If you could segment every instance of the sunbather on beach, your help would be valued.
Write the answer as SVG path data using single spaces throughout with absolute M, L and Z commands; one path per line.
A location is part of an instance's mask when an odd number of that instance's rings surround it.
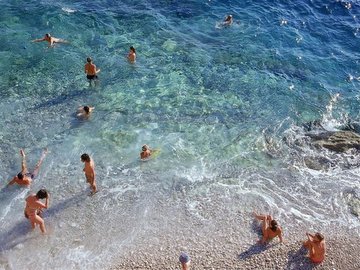
M 20 153 L 22 157 L 22 167 L 21 172 L 16 175 L 8 184 L 9 185 L 16 184 L 14 183 L 24 186 L 30 186 L 31 183 L 38 174 L 41 165 L 48 151 L 47 148 L 45 148 L 39 160 L 34 169 L 31 173 L 29 172 L 26 163 L 26 157 L 25 153 L 23 149 L 20 149 Z
M 42 233 L 46 233 L 45 224 L 43 219 L 41 215 L 42 211 L 42 209 L 47 209 L 49 205 L 49 197 L 50 197 L 48 193 L 45 189 L 42 189 L 37 192 L 37 194 L 32 194 L 26 198 L 26 206 L 24 211 L 25 217 L 29 219 L 30 222 L 33 230 L 37 224 L 38 225 L 39 225 L 42 232 Z M 45 204 L 40 201 L 41 199 L 45 199 Z
M 261 221 L 262 221 L 262 239 L 258 241 L 263 244 L 265 244 L 272 240 L 273 238 L 278 237 L 281 244 L 283 241 L 282 234 L 282 230 L 280 226 L 278 226 L 277 222 L 269 215 L 259 215 L 255 213 L 254 214 L 255 218 Z
M 140 157 L 142 160 L 145 159 L 149 158 L 151 155 L 152 151 L 146 144 L 142 146 L 142 152 L 140 153 Z
M 89 118 L 89 117 L 94 109 L 94 107 L 86 106 L 80 106 L 77 111 L 77 117 L 80 118 L 85 119 Z
M 306 233 L 308 240 L 303 243 L 304 247 L 309 250 L 309 257 L 312 262 L 316 264 L 323 262 L 325 258 L 325 241 L 324 237 L 321 233 L 317 233 L 314 235 L 312 235 L 308 233 Z
M 94 163 L 93 161 L 88 154 L 85 153 L 81 155 L 81 161 L 84 162 L 85 165 L 83 170 L 85 174 L 86 180 L 90 185 L 91 190 L 91 195 L 95 194 L 97 192 L 97 188 L 95 178 L 95 174 Z
M 63 39 L 52 37 L 48 32 L 43 38 L 39 38 L 39 39 L 32 40 L 32 42 L 38 42 L 47 41 L 49 43 L 49 47 L 53 47 L 56 43 L 69 43 L 69 42 Z

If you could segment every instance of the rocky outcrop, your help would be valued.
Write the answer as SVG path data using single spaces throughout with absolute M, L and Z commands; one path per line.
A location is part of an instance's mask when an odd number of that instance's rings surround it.
M 360 190 L 358 189 L 352 189 L 354 190 L 345 191 L 344 194 L 345 201 L 346 201 L 352 214 L 358 217 L 360 217 Z
M 316 133 L 318 134 L 311 133 L 305 134 L 312 139 L 312 145 L 318 147 L 322 147 L 340 153 L 345 152 L 350 149 L 360 149 L 360 136 L 352 131 L 326 131 L 328 132 Z

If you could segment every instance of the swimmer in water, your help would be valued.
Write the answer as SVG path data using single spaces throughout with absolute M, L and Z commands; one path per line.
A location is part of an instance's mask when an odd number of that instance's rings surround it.
M 94 166 L 95 166 L 93 161 L 88 154 L 85 153 L 81 155 L 81 161 L 84 162 L 85 165 L 83 170 L 85 174 L 86 180 L 90 185 L 91 190 L 91 195 L 95 194 L 97 192 L 97 188 L 95 178 L 95 171 Z
M 283 241 L 282 234 L 282 230 L 275 220 L 274 221 L 270 215 L 259 215 L 255 213 L 254 212 L 254 217 L 258 220 L 262 221 L 262 239 L 258 241 L 262 244 L 265 244 L 272 240 L 273 238 L 278 237 L 281 244 Z
M 152 150 L 150 150 L 149 146 L 147 146 L 146 144 L 142 146 L 142 152 L 140 153 L 140 157 L 142 160 L 146 159 L 150 157 L 152 153 Z
M 233 19 L 232 15 L 228 15 L 225 19 L 223 23 L 224 26 L 228 26 L 232 25 L 233 21 Z
M 136 59 L 136 51 L 134 47 L 132 46 L 131 45 L 130 50 L 128 56 L 128 58 L 129 62 L 134 63 L 135 63 Z
M 39 225 L 42 233 L 46 233 L 46 230 L 44 220 L 41 215 L 42 211 L 42 209 L 47 209 L 49 206 L 49 193 L 45 190 L 47 189 L 42 189 L 37 192 L 37 194 L 32 194 L 26 198 L 26 206 L 24 212 L 26 218 L 30 221 L 32 229 L 35 229 L 35 225 Z M 45 199 L 45 204 L 40 200 Z
M 93 62 L 91 57 L 88 57 L 87 60 L 87 62 L 84 67 L 84 70 L 87 76 L 87 78 L 89 81 L 89 85 L 91 85 L 93 80 L 94 80 L 95 85 L 98 78 L 97 73 L 101 72 L 100 71 L 100 69 L 97 69 L 96 65 Z
M 22 167 L 21 172 L 16 175 L 8 184 L 9 185 L 15 184 L 15 183 L 22 186 L 30 186 L 31 183 L 38 174 L 41 165 L 45 157 L 48 152 L 48 148 L 45 148 L 41 156 L 32 173 L 29 172 L 26 163 L 26 157 L 25 153 L 23 149 L 20 149 L 20 153 L 22 157 Z
M 87 119 L 89 118 L 91 114 L 95 107 L 85 106 L 80 106 L 77 111 L 77 116 L 78 118 Z
M 325 248 L 326 250 L 324 237 L 321 233 L 317 233 L 314 235 L 309 234 L 311 233 L 306 233 L 308 240 L 303 243 L 304 247 L 309 251 L 309 255 L 308 255 L 311 261 L 316 264 L 322 263 L 325 258 Z
M 69 43 L 68 41 L 61 39 L 53 37 L 48 33 L 42 38 L 37 39 L 31 41 L 33 42 L 38 42 L 47 41 L 49 43 L 49 47 L 55 47 L 53 46 L 57 43 Z

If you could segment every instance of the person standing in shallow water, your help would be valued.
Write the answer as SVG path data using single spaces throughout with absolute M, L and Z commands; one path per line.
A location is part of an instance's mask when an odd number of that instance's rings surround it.
M 101 72 L 100 71 L 100 69 L 97 69 L 96 65 L 93 62 L 91 57 L 88 57 L 87 60 L 87 62 L 84 67 L 84 70 L 87 76 L 87 78 L 89 81 L 90 86 L 91 85 L 93 80 L 96 85 L 96 82 L 98 78 L 97 73 Z
M 303 243 L 303 245 L 309 252 L 309 257 L 312 262 L 316 264 L 322 263 L 325 258 L 325 248 L 326 250 L 324 236 L 320 233 L 315 233 L 317 234 L 313 235 L 306 233 L 308 240 Z
M 8 184 L 9 185 L 15 184 L 15 183 L 22 186 L 30 186 L 31 183 L 35 178 L 38 174 L 43 161 L 45 157 L 48 152 L 48 148 L 45 148 L 41 156 L 32 173 L 29 172 L 26 163 L 26 157 L 25 153 L 23 149 L 20 149 L 20 153 L 22 157 L 22 167 L 21 172 L 16 175 Z
M 255 213 L 254 212 L 254 217 L 258 220 L 262 221 L 262 239 L 258 241 L 262 244 L 266 244 L 274 238 L 278 236 L 281 244 L 283 242 L 282 235 L 282 230 L 275 220 L 274 221 L 270 215 L 259 215 Z
M 77 117 L 83 119 L 88 119 L 90 116 L 95 107 L 85 106 L 80 106 L 77 111 Z
M 97 188 L 95 178 L 95 171 L 94 166 L 95 166 L 93 161 L 88 154 L 85 153 L 81 155 L 81 161 L 84 162 L 85 165 L 83 170 L 85 174 L 86 180 L 90 185 L 91 190 L 91 195 L 95 194 L 97 192 Z
M 136 51 L 134 47 L 132 46 L 131 45 L 130 50 L 128 54 L 128 58 L 129 62 L 134 63 L 135 63 L 136 59 Z
M 47 189 L 40 189 L 36 194 L 32 194 L 26 198 L 26 206 L 24 212 L 25 217 L 30 221 L 33 230 L 37 226 L 35 225 L 39 225 L 42 233 L 46 233 L 46 230 L 44 221 L 41 215 L 42 211 L 42 209 L 47 209 L 49 206 L 49 193 L 45 190 Z M 39 200 L 45 199 L 45 204 Z
M 143 160 L 149 158 L 151 155 L 152 151 L 149 147 L 149 146 L 145 144 L 145 145 L 142 146 L 142 152 L 140 154 L 140 158 Z
M 183 253 L 180 254 L 179 259 L 179 260 L 181 264 L 181 270 L 190 270 L 190 260 L 191 262 L 189 255 L 183 252 Z

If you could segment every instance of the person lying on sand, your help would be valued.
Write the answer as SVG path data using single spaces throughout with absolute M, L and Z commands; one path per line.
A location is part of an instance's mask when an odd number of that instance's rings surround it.
M 262 239 L 258 241 L 262 244 L 266 244 L 274 238 L 278 236 L 281 244 L 283 241 L 282 234 L 282 230 L 280 226 L 278 226 L 277 222 L 269 215 L 259 215 L 255 213 L 254 214 L 255 218 L 262 221 Z
M 85 119 L 89 118 L 91 114 L 95 107 L 85 106 L 80 106 L 77 111 L 77 117 L 80 118 Z
M 313 263 L 318 264 L 322 262 L 325 258 L 325 241 L 324 237 L 321 233 L 317 233 L 314 235 L 312 235 L 307 232 L 306 234 L 308 238 L 308 240 L 303 243 L 304 247 L 309 250 L 309 255 L 308 255 L 310 259 Z
M 45 189 L 42 189 L 37 192 L 37 194 L 32 194 L 26 198 L 26 206 L 24 212 L 26 218 L 29 219 L 30 222 L 33 230 L 37 224 L 38 225 L 39 225 L 42 232 L 42 233 L 46 233 L 45 224 L 43 219 L 41 215 L 42 211 L 42 209 L 47 209 L 49 205 L 49 197 L 50 197 L 48 193 Z M 46 199 L 44 205 L 40 200 L 42 199 Z
M 145 159 L 149 158 L 151 156 L 152 152 L 152 151 L 146 144 L 142 146 L 142 152 L 140 153 L 140 157 L 142 160 Z
M 8 184 L 9 185 L 16 184 L 24 186 L 30 186 L 31 183 L 38 174 L 41 165 L 45 157 L 48 152 L 48 148 L 45 148 L 41 156 L 32 173 L 29 172 L 26 163 L 26 157 L 25 153 L 23 149 L 20 149 L 20 153 L 22 157 L 22 167 L 21 172 L 16 175 Z
M 68 41 L 61 39 L 53 37 L 48 33 L 42 38 L 37 39 L 31 41 L 33 42 L 38 42 L 47 41 L 49 43 L 49 47 L 53 47 L 56 43 L 69 43 Z

